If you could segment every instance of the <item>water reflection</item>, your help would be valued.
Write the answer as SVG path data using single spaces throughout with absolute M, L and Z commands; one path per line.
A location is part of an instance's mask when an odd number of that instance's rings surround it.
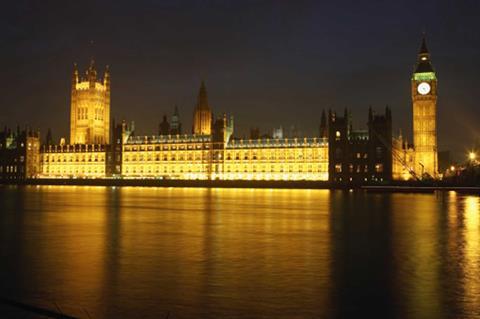
M 0 187 L 0 258 L 0 294 L 52 308 L 55 301 L 65 312 L 85 317 L 84 308 L 94 318 L 138 317 L 157 318 L 170 313 L 172 318 L 209 317 L 262 317 L 307 318 L 346 317 L 363 315 L 401 318 L 448 317 L 474 318 L 480 314 L 479 197 L 445 193 L 433 195 L 377 194 L 315 190 L 278 190 L 159 188 L 55 187 Z
M 464 286 L 463 307 L 465 310 L 464 314 L 470 314 L 475 313 L 477 317 L 480 316 L 480 284 L 479 280 L 480 272 L 480 238 L 479 234 L 480 230 L 480 197 L 466 197 L 463 202 L 465 214 L 465 220 L 464 237 L 465 249 L 464 274 L 465 272 Z

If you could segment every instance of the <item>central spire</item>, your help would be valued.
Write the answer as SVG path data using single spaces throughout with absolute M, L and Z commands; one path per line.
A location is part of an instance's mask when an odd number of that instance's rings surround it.
M 195 108 L 193 124 L 193 134 L 200 135 L 210 135 L 211 133 L 212 114 L 210 110 L 210 105 L 209 107 L 206 87 L 204 81 L 202 81 L 201 84 L 197 100 L 197 104 Z
M 434 69 L 432 65 L 431 66 L 430 54 L 427 47 L 425 34 L 422 35 L 422 40 L 419 51 L 414 73 L 421 73 L 434 72 Z
M 206 87 L 204 81 L 202 81 L 201 84 L 197 100 L 197 109 L 202 110 L 209 110 L 208 99 Z
M 422 41 L 419 53 L 421 55 L 425 54 L 429 54 L 429 52 L 427 48 L 426 41 L 426 37 L 425 32 L 422 36 Z

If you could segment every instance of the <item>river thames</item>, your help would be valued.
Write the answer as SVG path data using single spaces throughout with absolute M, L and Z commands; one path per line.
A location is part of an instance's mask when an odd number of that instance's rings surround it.
M 101 187 L 71 186 L 0 186 L 0 296 L 84 318 L 165 318 L 222 318 L 316 318 L 376 316 L 394 318 L 479 318 L 480 312 L 480 197 L 449 192 L 426 194 L 370 194 L 360 191 L 236 189 Z M 3 304 L 0 311 L 12 318 L 32 318 Z

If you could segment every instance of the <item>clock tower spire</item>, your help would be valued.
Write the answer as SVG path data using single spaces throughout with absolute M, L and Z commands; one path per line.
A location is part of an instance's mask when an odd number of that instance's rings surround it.
M 425 35 L 424 34 L 421 44 L 411 81 L 411 87 L 413 114 L 413 134 L 415 153 L 415 172 L 420 176 L 424 176 L 437 177 L 438 173 L 437 144 L 436 114 L 437 94 L 437 79 L 435 71 L 431 63 L 430 54 L 427 47 Z

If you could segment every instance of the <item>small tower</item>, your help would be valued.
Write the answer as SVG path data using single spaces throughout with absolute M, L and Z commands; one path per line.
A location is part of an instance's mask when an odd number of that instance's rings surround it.
M 194 113 L 193 124 L 193 134 L 198 135 L 211 135 L 212 119 L 212 115 L 208 101 L 207 93 L 205 85 L 203 81 L 202 81 L 198 96 L 197 103 Z
M 176 105 L 175 104 L 174 112 L 171 118 L 171 123 L 170 134 L 174 135 L 181 134 L 182 134 L 182 130 L 181 128 L 182 126 L 180 121 L 179 114 L 178 106 Z
M 71 108 L 70 113 L 71 117 L 70 124 L 70 144 L 75 144 L 75 140 L 77 124 L 77 119 L 79 116 L 79 111 L 77 107 L 77 85 L 79 82 L 79 77 L 78 68 L 76 63 L 74 63 L 73 68 L 71 83 Z
M 327 126 L 325 110 L 322 110 L 321 120 L 320 125 L 319 137 L 322 138 L 327 138 L 328 134 L 327 133 Z
M 45 144 L 45 145 L 50 146 L 48 145 L 52 145 L 54 144 L 53 139 L 52 132 L 50 128 L 49 127 L 46 135 Z
M 106 65 L 105 69 L 104 78 L 103 84 L 105 88 L 105 100 L 104 105 L 106 106 L 104 109 L 104 114 L 103 118 L 104 122 L 104 143 L 109 145 L 110 141 L 110 111 L 111 97 L 110 99 L 111 91 L 111 83 L 110 76 L 109 65 Z
M 170 124 L 168 122 L 166 114 L 165 116 L 164 114 L 163 119 L 159 126 L 159 135 L 166 135 L 170 134 Z

